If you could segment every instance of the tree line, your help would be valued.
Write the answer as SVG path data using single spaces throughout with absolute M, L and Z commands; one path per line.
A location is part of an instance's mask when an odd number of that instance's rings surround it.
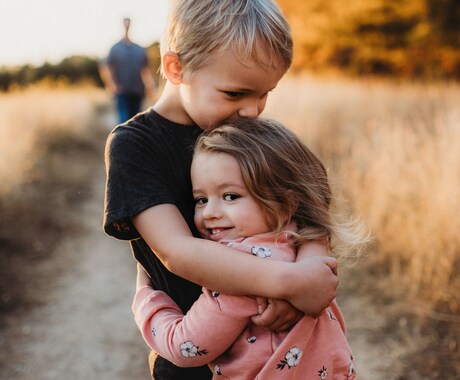
M 83 56 L 74 56 L 63 59 L 59 64 L 51 64 L 47 62 L 40 66 L 25 65 L 18 67 L 4 68 L 0 70 L 0 91 L 8 91 L 12 86 L 23 87 L 45 80 L 49 80 L 59 82 L 63 82 L 72 85 L 83 82 L 89 82 L 98 86 L 102 86 L 98 71 L 98 60 L 94 58 Z
M 39 66 L 34 66 L 28 64 L 17 67 L 0 67 L 0 91 L 4 92 L 14 87 L 23 87 L 46 80 L 46 81 L 57 82 L 72 85 L 83 83 L 90 83 L 99 87 L 103 86 L 99 73 L 99 67 L 100 59 L 87 56 L 73 56 L 62 59 L 62 61 L 56 64 L 52 64 L 47 62 Z M 158 79 L 158 68 L 160 64 L 159 48 L 159 44 L 156 42 L 146 48 L 152 72 Z

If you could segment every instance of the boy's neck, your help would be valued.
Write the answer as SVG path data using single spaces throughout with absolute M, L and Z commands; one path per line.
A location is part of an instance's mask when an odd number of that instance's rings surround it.
M 192 125 L 193 122 L 185 111 L 182 105 L 179 100 L 180 98 L 178 92 L 179 91 L 178 87 L 171 84 L 167 82 L 159 98 L 152 108 L 156 112 L 163 117 L 171 121 L 179 124 L 188 125 Z

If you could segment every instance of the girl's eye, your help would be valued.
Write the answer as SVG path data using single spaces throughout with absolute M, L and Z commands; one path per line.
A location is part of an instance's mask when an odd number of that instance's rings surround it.
M 207 203 L 207 199 L 203 197 L 201 198 L 196 198 L 195 201 L 196 205 L 203 205 Z
M 239 198 L 239 195 L 231 193 L 227 193 L 226 195 L 225 193 L 223 199 L 226 201 L 233 201 Z

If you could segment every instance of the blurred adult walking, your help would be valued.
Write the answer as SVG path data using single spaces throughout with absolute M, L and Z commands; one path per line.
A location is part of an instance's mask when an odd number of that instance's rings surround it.
M 107 57 L 100 63 L 100 72 L 101 78 L 107 90 L 115 96 L 118 118 L 120 123 L 124 122 L 138 113 L 141 109 L 143 101 L 146 95 L 152 95 L 154 80 L 153 76 L 149 68 L 147 55 L 145 49 L 129 39 L 129 31 L 131 23 L 130 18 L 124 18 L 123 23 L 125 32 L 123 39 L 112 46 Z

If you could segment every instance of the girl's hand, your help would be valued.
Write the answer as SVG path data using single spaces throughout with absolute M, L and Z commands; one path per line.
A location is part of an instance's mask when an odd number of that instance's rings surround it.
M 293 306 L 288 301 L 273 299 L 268 299 L 261 297 L 257 297 L 257 300 L 259 308 L 259 315 L 252 317 L 252 322 L 259 326 L 266 328 L 272 331 L 285 331 L 289 330 L 301 319 L 304 314 Z
M 136 288 L 136 292 L 141 288 L 145 286 L 151 286 L 151 280 L 149 276 L 142 266 L 138 263 L 137 264 L 137 269 Z

